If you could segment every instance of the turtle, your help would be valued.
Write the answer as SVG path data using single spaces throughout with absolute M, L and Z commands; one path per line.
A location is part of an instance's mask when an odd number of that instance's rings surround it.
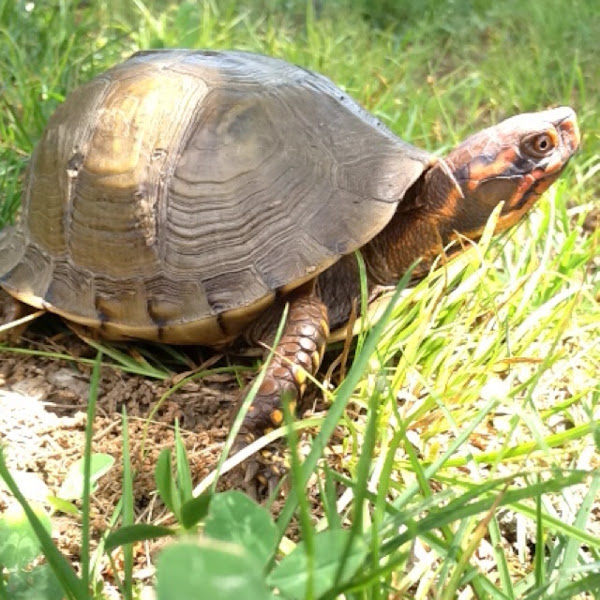
M 502 231 L 518 222 L 563 170 L 581 142 L 575 113 L 569 106 L 516 115 L 470 136 L 443 158 L 405 142 L 324 76 L 277 58 L 241 51 L 167 49 L 138 52 L 72 92 L 53 114 L 30 160 L 23 191 L 21 217 L 0 233 L 0 286 L 15 302 L 56 313 L 72 324 L 107 340 L 133 339 L 221 347 L 240 341 L 251 346 L 270 347 L 286 304 L 287 317 L 273 357 L 239 434 L 248 440 L 282 423 L 282 397 L 294 404 L 305 391 L 307 377 L 317 374 L 331 332 L 344 327 L 362 290 L 355 252 L 362 252 L 369 295 L 384 286 L 394 285 L 419 258 L 412 279 L 424 278 L 443 249 L 460 235 L 478 240 L 493 210 L 503 202 L 495 230 Z

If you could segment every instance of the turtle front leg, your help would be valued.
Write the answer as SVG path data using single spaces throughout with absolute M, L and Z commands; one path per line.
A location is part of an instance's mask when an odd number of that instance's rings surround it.
M 297 294 L 290 299 L 287 319 L 273 358 L 268 366 L 262 383 L 243 421 L 238 438 L 238 448 L 245 445 L 283 423 L 283 415 L 282 402 L 287 402 L 292 413 L 305 390 L 308 375 L 315 375 L 321 363 L 329 334 L 328 315 L 326 306 L 315 294 Z M 257 462 L 246 468 L 246 480 L 252 479 L 256 476 L 265 483 L 279 473 L 272 473 L 273 469 L 270 465 L 264 475 L 257 473 L 259 466 Z M 236 413 L 250 389 L 250 384 L 243 391 L 235 411 Z

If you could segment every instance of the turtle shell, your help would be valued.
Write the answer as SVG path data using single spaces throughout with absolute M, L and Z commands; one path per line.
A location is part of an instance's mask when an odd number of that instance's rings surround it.
M 362 246 L 386 225 L 406 191 L 433 160 L 431 155 L 402 141 L 324 77 L 280 60 L 243 52 L 165 50 L 138 53 L 71 93 L 51 118 L 31 160 L 24 189 L 20 221 L 0 236 L 0 284 L 14 296 L 33 306 L 46 308 L 82 325 L 99 328 L 106 338 L 132 337 L 178 343 L 217 344 L 232 338 L 272 302 L 277 291 L 285 292 L 316 276 L 344 255 Z

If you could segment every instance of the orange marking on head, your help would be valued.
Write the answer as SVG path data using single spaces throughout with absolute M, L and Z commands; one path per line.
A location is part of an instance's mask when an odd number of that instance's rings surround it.
M 522 180 L 506 203 L 505 213 L 509 210 L 518 210 L 519 214 L 523 214 L 522 207 L 530 207 L 541 194 L 551 186 L 562 169 L 563 165 L 561 158 L 557 157 L 555 161 L 547 165 L 544 169 L 540 168 L 536 168 L 529 173 L 522 176 Z M 528 194 L 530 195 L 521 207 L 522 198 Z
M 452 219 L 457 213 L 458 202 L 463 199 L 463 193 L 459 186 L 457 186 L 448 190 L 446 197 L 445 195 L 444 203 L 439 207 L 438 212 L 444 219 Z M 436 222 L 438 221 L 437 217 L 432 221 Z
M 554 181 L 555 177 L 542 178 L 544 173 L 539 173 L 533 172 L 523 177 L 522 182 L 507 203 L 508 211 L 501 215 L 496 225 L 495 232 L 503 231 L 515 225 L 529 210 L 538 199 L 543 192 L 549 188 Z M 524 194 L 528 194 L 525 202 L 521 202 Z
M 515 148 L 512 145 L 499 152 L 496 156 L 493 161 L 488 163 L 475 161 L 470 163 L 469 178 L 467 185 L 469 191 L 475 190 L 482 181 L 498 176 L 507 171 L 513 165 L 517 155 Z

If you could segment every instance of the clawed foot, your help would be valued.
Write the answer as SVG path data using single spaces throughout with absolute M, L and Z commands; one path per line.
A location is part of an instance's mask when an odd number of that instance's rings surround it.
M 281 426 L 284 422 L 282 400 L 287 403 L 288 409 L 293 411 L 298 393 L 295 386 L 288 380 L 278 381 L 269 371 L 257 392 L 252 403 L 248 408 L 230 454 L 234 455 L 243 450 L 263 435 Z M 250 495 L 258 499 L 270 496 L 277 488 L 286 471 L 284 454 L 285 440 L 277 440 L 255 452 L 240 464 L 238 469 L 242 479 L 242 485 Z M 239 399 L 231 412 L 231 422 L 235 420 L 238 412 L 251 388 L 251 383 L 240 394 Z
M 242 481 L 241 485 L 249 495 L 256 499 L 271 497 L 276 491 L 287 471 L 284 445 L 284 441 L 280 441 L 272 443 L 253 454 L 241 463 L 238 468 Z M 248 432 L 240 432 L 234 444 L 231 454 L 234 455 L 244 449 L 255 440 L 255 436 Z

